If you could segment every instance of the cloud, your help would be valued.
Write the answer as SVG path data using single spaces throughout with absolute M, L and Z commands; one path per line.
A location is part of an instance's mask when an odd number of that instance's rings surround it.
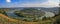
M 54 7 L 59 6 L 59 2 L 54 2 L 54 0 L 48 0 L 47 2 L 40 4 L 43 6 L 50 7 Z
M 21 4 L 16 2 L 14 5 L 14 3 L 12 4 L 8 4 L 0 6 L 3 7 L 59 7 L 59 0 L 58 1 L 52 0 L 48 0 L 47 2 L 39 3 L 40 2 L 32 3 L 25 3 Z M 11 2 L 9 0 L 6 1 Z
M 6 0 L 6 2 L 11 2 L 11 0 Z
M 47 2 L 41 3 L 33 3 L 21 4 L 25 7 L 55 7 L 59 6 L 59 2 L 54 2 L 54 0 L 48 0 Z

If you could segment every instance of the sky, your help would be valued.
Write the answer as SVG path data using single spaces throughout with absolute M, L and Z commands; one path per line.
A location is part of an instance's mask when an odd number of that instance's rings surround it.
M 12 7 L 58 7 L 59 5 L 59 0 L 0 0 L 0 8 L 4 8 L 7 7 L 5 8 Z

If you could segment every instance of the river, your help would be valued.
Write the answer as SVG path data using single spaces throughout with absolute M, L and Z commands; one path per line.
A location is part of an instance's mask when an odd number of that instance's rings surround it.
M 28 18 L 20 17 L 14 14 L 14 11 L 16 10 L 12 10 L 7 12 L 6 12 L 8 16 L 8 17 L 20 19 L 25 19 L 32 20 L 34 18 Z M 46 13 L 45 16 L 40 17 L 39 19 L 42 19 L 44 17 L 53 17 L 54 15 L 54 13 L 48 12 L 44 12 Z M 38 19 L 37 17 L 36 19 Z

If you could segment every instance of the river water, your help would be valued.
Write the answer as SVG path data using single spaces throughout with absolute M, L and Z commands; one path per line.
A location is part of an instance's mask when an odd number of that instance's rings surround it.
M 28 18 L 20 17 L 14 14 L 14 11 L 16 10 L 11 10 L 7 12 L 6 12 L 8 16 L 8 17 L 20 19 L 25 19 L 32 20 L 34 18 Z M 54 15 L 54 13 L 48 12 L 44 12 L 46 13 L 45 16 L 40 17 L 39 19 L 42 19 L 44 17 L 53 17 Z M 38 19 L 37 17 L 36 19 Z

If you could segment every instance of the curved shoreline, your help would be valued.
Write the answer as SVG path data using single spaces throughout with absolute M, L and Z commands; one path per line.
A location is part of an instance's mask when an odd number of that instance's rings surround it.
M 7 20 L 12 21 L 19 21 L 14 19 L 13 19 L 6 16 L 2 14 L 0 14 L 0 18 L 1 17 Z

